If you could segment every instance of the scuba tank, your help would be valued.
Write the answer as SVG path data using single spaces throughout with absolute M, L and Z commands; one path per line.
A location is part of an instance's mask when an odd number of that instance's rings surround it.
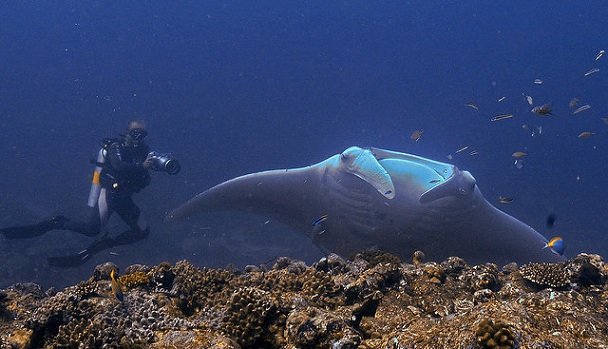
M 96 163 L 95 161 L 96 166 L 94 172 L 90 191 L 88 199 L 88 207 L 95 207 L 99 198 L 100 193 L 101 189 L 100 180 L 100 174 L 103 167 L 102 167 L 105 162 L 105 156 L 106 152 L 105 148 L 100 149 L 98 155 Z

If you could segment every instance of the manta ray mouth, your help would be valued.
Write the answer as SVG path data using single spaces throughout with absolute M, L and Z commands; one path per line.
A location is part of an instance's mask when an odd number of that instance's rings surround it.
M 475 178 L 467 171 L 462 171 L 454 166 L 452 175 L 444 182 L 437 185 L 429 189 L 422 194 L 419 199 L 420 203 L 424 204 L 429 203 L 442 198 L 452 196 L 459 197 L 457 196 L 470 195 L 474 191 L 476 184 Z

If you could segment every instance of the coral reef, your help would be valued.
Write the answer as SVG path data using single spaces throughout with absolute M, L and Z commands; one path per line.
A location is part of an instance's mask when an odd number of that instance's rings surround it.
M 601 256 L 581 254 L 566 262 L 555 264 L 527 264 L 519 268 L 514 263 L 501 268 L 493 264 L 469 266 L 462 258 L 452 257 L 440 263 L 425 260 L 422 252 L 416 252 L 411 265 L 380 251 L 365 251 L 345 260 L 332 254 L 310 266 L 286 257 L 280 257 L 271 268 L 248 266 L 242 271 L 234 269 L 199 269 L 184 260 L 173 265 L 164 262 L 157 266 L 131 265 L 117 278 L 125 294 L 122 303 L 111 292 L 110 270 L 119 271 L 117 264 L 107 263 L 97 266 L 90 279 L 60 291 L 52 289 L 45 291 L 35 284 L 21 283 L 0 291 L 0 348 L 269 348 L 484 348 L 499 349 L 522 348 L 605 348 L 608 341 L 608 318 L 602 314 L 608 306 L 608 269 Z
M 512 349 L 514 346 L 514 336 L 509 325 L 506 321 L 502 320 L 495 321 L 490 319 L 484 319 L 479 324 L 476 333 L 477 341 L 483 348 L 492 349 Z
M 524 279 L 529 281 L 539 286 L 543 287 L 547 286 L 557 288 L 564 287 L 570 284 L 571 273 L 565 266 L 565 262 L 563 263 L 554 264 L 542 263 L 543 264 L 535 263 L 530 263 L 521 267 L 519 271 Z

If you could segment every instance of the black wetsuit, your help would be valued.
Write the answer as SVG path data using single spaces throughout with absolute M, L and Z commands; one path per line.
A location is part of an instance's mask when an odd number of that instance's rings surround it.
M 11 227 L 0 229 L 6 238 L 18 239 L 29 238 L 41 235 L 48 231 L 55 229 L 70 230 L 90 236 L 97 236 L 114 211 L 129 226 L 129 230 L 123 232 L 114 237 L 105 235 L 95 241 L 84 250 L 73 256 L 49 258 L 49 264 L 66 267 L 79 265 L 85 262 L 97 252 L 119 245 L 129 244 L 145 238 L 149 233 L 149 228 L 145 220 L 141 217 L 140 210 L 132 200 L 132 196 L 150 184 L 150 173 L 142 166 L 150 151 L 149 147 L 142 141 L 135 145 L 129 145 L 123 137 L 116 139 L 104 139 L 105 162 L 101 164 L 102 170 L 100 176 L 101 191 L 91 218 L 88 222 L 70 219 L 60 215 L 43 222 L 28 226 L 16 227 Z

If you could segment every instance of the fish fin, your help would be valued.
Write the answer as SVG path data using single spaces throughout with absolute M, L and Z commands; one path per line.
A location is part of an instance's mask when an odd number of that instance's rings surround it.
M 558 252 L 553 249 L 551 249 L 551 252 L 559 256 L 562 256 L 563 254 L 564 253 L 560 253 Z

